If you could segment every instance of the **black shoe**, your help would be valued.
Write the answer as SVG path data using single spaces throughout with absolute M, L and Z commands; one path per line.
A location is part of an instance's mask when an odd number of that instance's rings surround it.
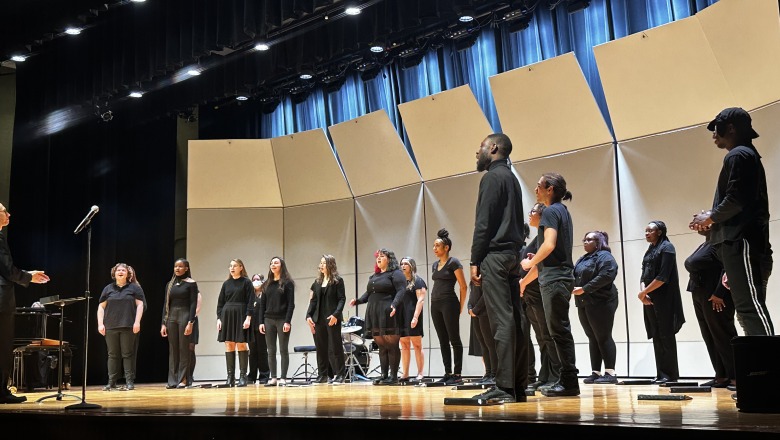
M 344 384 L 346 379 L 344 375 L 338 375 L 334 377 L 331 383 L 331 384 L 335 385 Z
M 512 395 L 496 386 L 494 386 L 489 388 L 484 392 L 477 395 L 473 396 L 473 399 L 478 400 L 484 400 L 496 403 L 512 403 L 517 402 L 517 399 Z M 521 401 L 525 401 L 525 396 L 522 396 Z
M 578 387 L 565 387 L 560 383 L 558 383 L 552 387 L 545 389 L 541 391 L 542 395 L 549 397 L 573 396 L 577 396 L 581 393 Z
M 458 385 L 463 384 L 462 376 L 459 374 L 452 374 L 454 375 L 450 375 L 444 383 L 446 384 L 444 385 Z
M 385 386 L 398 385 L 398 379 L 395 377 L 389 376 L 381 381 L 379 384 Z
M 616 375 L 612 375 L 609 373 L 605 372 L 605 374 L 596 379 L 595 378 L 594 384 L 616 384 L 618 383 L 618 379 Z
M 448 373 L 444 373 L 446 374 L 441 378 L 438 380 L 434 382 L 436 383 L 440 383 L 447 384 L 447 381 L 450 380 L 450 379 L 452 375 Z
M 118 389 L 117 385 L 114 383 L 110 383 L 103 387 L 103 391 L 109 391 Z
M 708 386 L 712 387 L 716 386 L 719 382 L 715 379 L 713 379 L 706 382 L 700 384 L 699 386 Z
M 373 385 L 381 385 L 383 380 L 387 379 L 387 376 L 383 376 L 379 378 L 373 380 Z
M 327 384 L 329 380 L 327 376 L 318 376 L 314 382 L 316 384 Z
M 546 383 L 542 381 L 537 381 L 529 383 L 526 389 L 529 390 L 536 390 L 540 387 Z
M 166 385 L 166 389 L 176 389 L 177 387 L 177 385 Z
M 128 381 L 125 388 L 128 390 L 133 390 L 135 389 L 134 382 L 130 381 Z
M 717 382 L 714 384 L 710 386 L 713 388 L 727 388 L 732 383 L 728 379 L 721 382 Z
M 583 378 L 583 383 L 586 384 L 593 384 L 598 379 L 602 376 L 597 373 L 593 372 L 592 374 L 584 379 Z
M 27 397 L 23 396 L 16 396 L 12 394 L 6 394 L 8 395 L 4 395 L 0 396 L 0 404 L 15 404 L 22 403 L 27 401 Z
M 652 383 L 657 385 L 664 384 L 670 381 L 670 379 L 668 378 L 663 377 L 659 377 L 652 380 Z
M 543 391 L 546 389 L 552 388 L 553 387 L 557 385 L 559 383 L 556 381 L 549 381 L 541 385 L 537 388 L 539 391 Z
M 737 391 L 737 386 L 735 385 L 730 384 L 726 386 L 727 390 L 732 391 Z

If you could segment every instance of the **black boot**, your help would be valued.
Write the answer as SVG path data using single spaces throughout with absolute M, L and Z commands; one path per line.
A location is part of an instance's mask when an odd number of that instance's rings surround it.
M 226 360 L 227 374 L 227 378 L 225 386 L 231 387 L 235 386 L 235 352 L 225 352 Z
M 238 387 L 247 387 L 247 375 L 248 357 L 249 351 L 238 351 L 239 364 L 240 374 L 239 378 Z

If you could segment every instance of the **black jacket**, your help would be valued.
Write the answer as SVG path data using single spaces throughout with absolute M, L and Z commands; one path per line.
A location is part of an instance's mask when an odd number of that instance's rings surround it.
M 343 310 L 346 300 L 344 283 L 341 278 L 335 283 L 331 283 L 323 288 L 320 282 L 315 281 L 312 285 L 311 289 L 312 293 L 308 309 L 306 313 L 306 318 L 311 318 L 316 324 L 319 316 L 319 308 L 324 308 L 326 316 L 332 315 L 337 318 L 340 323 L 343 319 Z

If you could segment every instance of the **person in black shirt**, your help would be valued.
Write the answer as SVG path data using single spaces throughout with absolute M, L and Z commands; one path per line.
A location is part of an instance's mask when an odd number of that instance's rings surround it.
M 526 257 L 521 262 L 523 270 L 529 270 L 538 263 L 538 275 L 544 310 L 550 334 L 554 342 L 561 364 L 558 382 L 551 387 L 541 390 L 544 396 L 576 396 L 580 393 L 577 373 L 574 343 L 569 315 L 569 306 L 574 284 L 572 255 L 573 241 L 573 229 L 571 216 L 566 206 L 561 203 L 562 200 L 571 200 L 572 194 L 567 190 L 565 178 L 558 173 L 545 173 L 539 180 L 535 189 L 537 201 L 546 205 L 540 220 L 538 236 L 541 237 L 537 253 Z
M 746 335 L 774 335 L 773 325 L 766 303 L 766 290 L 773 263 L 769 232 L 768 192 L 765 172 L 760 155 L 751 141 L 759 136 L 753 128 L 750 115 L 742 108 L 727 108 L 722 111 L 707 126 L 717 147 L 727 150 L 719 177 L 711 210 L 695 214 L 688 227 L 695 230 L 705 230 L 711 228 L 710 243 L 716 250 L 725 271 L 725 280 L 731 292 L 738 319 Z
M 476 153 L 478 172 L 487 171 L 480 180 L 470 261 L 470 276 L 473 283 L 481 286 L 496 346 L 497 359 L 495 385 L 474 398 L 505 402 L 523 402 L 527 400 L 525 390 L 528 380 L 528 350 L 527 339 L 522 330 L 523 311 L 519 291 L 519 252 L 526 238 L 523 227 L 522 193 L 517 179 L 510 169 L 509 156 L 512 150 L 511 140 L 505 134 L 491 134 L 482 141 Z
M 344 348 L 342 343 L 341 326 L 343 319 L 343 310 L 346 300 L 344 282 L 338 272 L 335 257 L 331 255 L 323 255 L 319 264 L 318 276 L 312 284 L 310 292 L 310 302 L 306 314 L 306 319 L 313 333 L 316 350 L 318 376 L 314 383 L 330 383 L 339 384 L 344 383 L 346 370 Z M 330 370 L 334 374 L 332 378 L 327 377 Z
M 401 355 L 399 345 L 403 324 L 403 300 L 407 284 L 406 279 L 400 268 L 394 252 L 383 248 L 375 253 L 376 258 L 375 273 L 370 277 L 366 291 L 361 297 L 350 301 L 350 306 L 367 303 L 365 318 L 365 336 L 374 340 L 378 346 L 379 350 L 381 377 L 373 381 L 374 385 L 398 385 L 398 373 Z
M 169 353 L 167 389 L 182 388 L 193 385 L 187 381 L 190 357 L 189 346 L 197 308 L 198 285 L 191 277 L 189 262 L 185 259 L 181 258 L 175 261 L 173 276 L 166 286 L 166 293 L 162 316 L 162 321 L 160 333 L 162 337 L 168 338 Z
M 721 263 L 717 258 L 717 253 L 709 241 L 709 231 L 701 231 L 700 234 L 705 236 L 705 240 L 685 261 L 685 267 L 690 275 L 687 289 L 691 294 L 697 320 L 712 364 L 715 372 L 715 378 L 701 385 L 722 388 L 736 384 L 736 376 L 734 364 L 734 355 L 731 345 L 731 339 L 738 335 L 734 322 L 735 314 L 734 304 L 729 291 L 721 282 L 723 270 Z
M 273 257 L 270 262 L 268 274 L 266 280 L 261 288 L 263 292 L 260 301 L 258 317 L 259 331 L 265 335 L 268 352 L 268 360 L 271 372 L 271 378 L 264 386 L 286 386 L 286 380 L 289 367 L 289 344 L 292 318 L 295 306 L 294 301 L 294 293 L 295 285 L 284 260 L 279 257 Z M 277 370 L 276 356 L 277 350 L 277 338 L 279 344 L 278 348 L 281 359 L 281 370 Z
M 676 259 L 676 250 L 667 237 L 667 229 L 664 222 L 656 220 L 650 222 L 645 229 L 645 238 L 650 244 L 643 258 L 640 290 L 638 297 L 644 306 L 644 320 L 648 339 L 652 339 L 657 373 L 653 383 L 662 384 L 666 382 L 679 380 L 679 372 L 676 340 L 676 336 L 685 321 L 682 305 Z
M 584 379 L 583 383 L 612 384 L 619 382 L 615 371 L 616 361 L 616 345 L 612 335 L 615 314 L 618 307 L 618 290 L 614 283 L 618 270 L 618 265 L 611 252 L 606 231 L 591 231 L 586 234 L 583 240 L 584 255 L 577 260 L 574 269 L 575 285 L 573 292 L 580 322 L 589 341 L 589 350 L 592 373 L 588 378 Z M 604 365 L 604 374 L 600 375 L 602 360 Z
M 525 311 L 531 326 L 533 327 L 540 353 L 540 367 L 537 381 L 529 383 L 528 388 L 532 390 L 550 388 L 558 382 L 560 370 L 560 360 L 548 327 L 538 277 L 538 266 L 533 266 L 530 270 L 521 272 L 522 278 L 520 282 L 521 296 L 523 298 Z M 542 214 L 546 206 L 542 203 L 536 203 L 528 214 L 528 222 L 530 226 L 538 228 Z M 521 256 L 537 253 L 541 237 L 537 234 L 534 238 L 521 252 Z
M 463 360 L 463 345 L 460 335 L 459 319 L 466 303 L 467 288 L 462 263 L 456 258 L 450 256 L 452 242 L 446 229 L 439 229 L 433 248 L 433 252 L 437 259 L 432 266 L 431 277 L 433 281 L 430 297 L 431 301 L 430 312 L 432 321 L 438 337 L 445 374 L 438 382 L 448 385 L 455 385 L 463 383 L 461 376 Z M 455 291 L 456 282 L 459 286 L 459 295 Z M 453 356 L 454 358 L 454 372 L 453 369 Z
M 219 295 L 217 305 L 217 319 L 218 341 L 225 343 L 227 376 L 225 386 L 231 387 L 235 386 L 235 366 L 236 350 L 238 353 L 240 369 L 240 374 L 238 386 L 246 386 L 247 380 L 249 330 L 253 313 L 252 302 L 254 297 L 252 284 L 243 263 L 240 259 L 234 259 L 230 262 L 228 279 L 223 282 Z
M 134 277 L 129 276 L 128 264 L 118 263 L 111 269 L 111 276 L 114 281 L 106 286 L 101 293 L 97 310 L 97 320 L 98 332 L 105 337 L 108 353 L 108 383 L 104 388 L 105 392 L 117 388 L 117 380 L 123 367 L 127 390 L 134 390 L 135 370 L 136 340 L 140 331 L 141 320 L 144 310 L 145 299 L 143 290 Z
M 424 355 L 422 341 L 424 335 L 422 314 L 427 290 L 426 282 L 417 274 L 417 266 L 415 260 L 410 257 L 405 257 L 401 259 L 400 265 L 406 279 L 407 285 L 403 299 L 403 322 L 402 335 L 400 339 L 401 353 L 401 360 L 403 375 L 398 382 L 411 382 L 410 375 L 411 348 L 414 347 L 415 356 L 418 375 L 415 382 L 419 383 L 424 377 Z
M 270 367 L 268 361 L 267 345 L 265 340 L 265 336 L 259 332 L 259 325 L 252 325 L 250 333 L 249 352 L 249 364 L 248 383 L 253 384 L 257 383 L 262 384 L 266 384 L 270 378 Z M 252 277 L 252 283 L 254 290 L 254 296 L 252 300 L 253 316 L 258 317 L 260 314 L 259 310 L 260 300 L 262 296 L 262 286 L 265 280 L 265 276 L 261 274 L 254 274 Z
M 14 266 L 6 236 L 7 230 L 3 230 L 10 222 L 11 213 L 0 203 L 0 404 L 8 404 L 21 403 L 27 400 L 25 396 L 14 396 L 9 390 L 7 385 L 13 366 L 14 333 L 16 305 L 14 283 L 26 287 L 31 283 L 41 284 L 48 282 L 50 278 L 42 271 L 37 270 L 31 271 L 23 271 Z

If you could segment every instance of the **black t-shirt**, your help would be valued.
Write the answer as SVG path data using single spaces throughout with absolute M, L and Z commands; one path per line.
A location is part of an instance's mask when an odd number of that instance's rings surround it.
M 557 233 L 556 245 L 553 251 L 539 264 L 539 281 L 542 286 L 555 281 L 566 280 L 573 280 L 573 263 L 572 259 L 573 237 L 573 227 L 571 217 L 565 205 L 557 202 L 549 206 L 543 211 L 538 230 L 539 249 L 544 242 L 544 233 L 547 228 L 555 229 Z

